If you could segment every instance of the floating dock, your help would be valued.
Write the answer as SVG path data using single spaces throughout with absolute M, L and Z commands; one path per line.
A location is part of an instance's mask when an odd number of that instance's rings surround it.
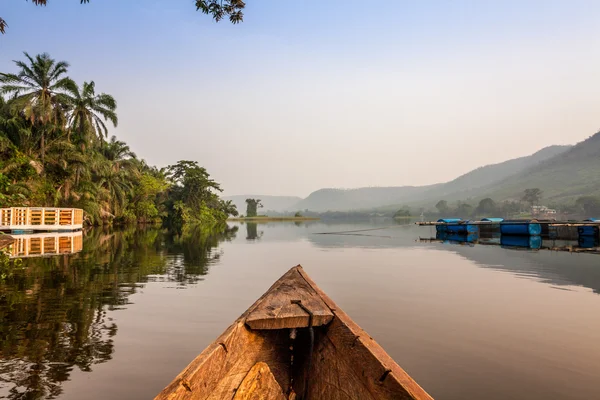
M 9 232 L 17 234 L 23 233 L 38 232 L 75 231 L 83 229 L 83 210 L 75 208 L 25 207 L 14 207 L 10 208 L 0 208 L 0 231 Z
M 443 232 L 457 234 L 469 234 L 483 232 L 498 232 L 505 235 L 522 236 L 530 236 L 547 235 L 557 237 L 562 237 L 563 235 L 574 236 L 569 238 L 575 239 L 579 236 L 589 236 L 598 237 L 600 234 L 600 220 L 592 219 L 584 221 L 565 221 L 543 220 L 506 220 L 499 218 L 485 218 L 479 221 L 471 220 L 465 220 L 457 219 L 439 219 L 438 221 L 422 222 L 415 222 L 420 226 L 435 226 L 437 232 Z

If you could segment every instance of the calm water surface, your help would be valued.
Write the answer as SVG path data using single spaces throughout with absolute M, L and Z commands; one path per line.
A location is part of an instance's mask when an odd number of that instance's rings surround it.
M 110 232 L 95 230 L 85 235 L 83 252 L 74 255 L 25 260 L 22 269 L 4 274 L 0 282 L 0 398 L 19 399 L 55 398 L 66 399 L 151 399 L 278 278 L 293 265 L 302 264 L 311 277 L 405 369 L 436 399 L 600 399 L 600 256 L 580 254 L 507 250 L 491 246 L 466 246 L 417 243 L 415 239 L 433 232 L 408 225 L 354 235 L 319 235 L 314 233 L 364 229 L 390 222 L 366 224 L 281 223 L 232 225 L 226 234 L 204 235 L 196 231 L 177 238 L 157 230 Z

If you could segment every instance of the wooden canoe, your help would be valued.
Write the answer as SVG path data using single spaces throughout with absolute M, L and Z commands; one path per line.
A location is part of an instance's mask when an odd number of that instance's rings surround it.
M 432 399 L 374 340 L 353 321 L 312 281 L 299 265 L 286 273 L 215 341 L 190 363 L 155 399 L 219 399 L 239 400 L 260 399 L 314 399 Z

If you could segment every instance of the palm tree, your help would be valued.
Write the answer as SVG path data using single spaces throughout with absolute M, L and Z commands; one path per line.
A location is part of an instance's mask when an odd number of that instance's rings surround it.
M 110 162 L 112 163 L 112 167 L 116 172 L 122 169 L 131 170 L 135 169 L 136 165 L 136 157 L 135 153 L 131 151 L 129 146 L 125 142 L 117 140 L 116 136 L 112 136 L 109 142 L 103 143 L 100 149 L 100 153 Z
M 12 96 L 11 105 L 34 125 L 38 123 L 41 127 L 40 148 L 42 165 L 44 164 L 45 154 L 45 137 L 50 127 L 56 128 L 63 125 L 66 106 L 69 102 L 69 94 L 73 94 L 77 88 L 73 80 L 65 76 L 69 65 L 65 60 L 57 62 L 46 53 L 39 54 L 33 58 L 25 51 L 24 56 L 29 60 L 29 65 L 21 61 L 13 61 L 20 69 L 19 74 L 0 73 L 0 84 L 1 82 L 0 94 L 7 94 Z
M 95 83 L 92 81 L 83 83 L 82 91 L 77 85 L 70 102 L 69 118 L 68 122 L 71 129 L 75 129 L 79 135 L 78 139 L 85 142 L 89 141 L 86 134 L 91 131 L 101 141 L 108 136 L 108 130 L 101 117 L 106 121 L 110 120 L 115 128 L 118 122 L 117 116 L 115 112 L 117 105 L 115 99 L 110 95 L 103 93 L 95 95 Z

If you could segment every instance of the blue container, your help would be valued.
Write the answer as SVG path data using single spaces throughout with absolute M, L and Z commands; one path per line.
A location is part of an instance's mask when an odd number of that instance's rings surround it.
M 477 225 L 469 224 L 468 225 L 468 221 L 463 222 L 465 223 L 457 224 L 453 224 L 445 225 L 444 227 L 446 228 L 446 232 L 450 233 L 465 234 L 474 233 L 478 233 L 479 230 Z
M 449 218 L 443 219 L 444 218 L 436 220 L 439 223 L 444 223 L 444 225 L 436 225 L 436 231 L 439 232 L 449 232 L 452 231 L 448 229 L 448 225 L 446 224 L 456 224 L 462 221 L 462 219 L 458 218 Z M 458 231 L 453 231 L 456 232 Z
M 540 236 L 531 236 L 517 235 L 519 236 L 511 235 L 502 235 L 500 241 L 501 246 L 506 247 L 513 247 L 535 249 L 540 249 L 542 244 L 542 240 Z
M 585 220 L 587 222 L 600 222 L 600 219 L 594 218 L 590 218 Z
M 580 236 L 578 240 L 579 247 L 583 248 L 587 248 L 600 247 L 599 240 L 597 237 L 591 236 Z
M 594 237 L 599 235 L 600 227 L 596 226 L 581 226 L 577 228 L 579 236 L 590 236 Z
M 500 223 L 504 221 L 504 219 L 502 218 L 484 218 L 480 220 L 483 221 L 495 223 Z
M 478 234 L 461 234 L 445 232 L 441 232 L 436 235 L 436 239 L 447 242 L 470 243 L 475 242 L 478 238 Z
M 537 236 L 541 234 L 542 230 L 541 224 L 533 222 L 523 222 L 511 221 L 509 222 L 505 221 L 500 224 L 500 228 L 501 234 L 506 235 Z

